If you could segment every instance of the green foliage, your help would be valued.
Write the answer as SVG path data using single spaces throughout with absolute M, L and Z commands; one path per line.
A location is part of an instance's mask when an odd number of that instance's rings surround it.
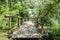
M 59 37 L 60 35 L 60 25 L 58 26 L 53 26 L 47 29 L 48 30 L 53 32 L 51 33 L 53 33 L 56 38 L 56 36 Z
M 60 1 L 58 0 L 59 1 L 53 0 L 16 0 L 18 1 L 14 0 L 3 0 L 5 1 L 1 0 L 0 1 L 0 18 L 1 16 L 0 21 L 0 28 L 4 29 L 9 27 L 8 26 L 8 25 L 6 27 L 7 22 L 8 23 L 8 18 L 6 18 L 5 20 L 4 15 L 8 15 L 17 16 L 21 15 L 22 11 L 24 15 L 24 17 L 28 17 L 32 16 L 28 13 L 31 11 L 33 11 L 31 13 L 33 16 L 32 17 L 44 16 L 46 18 L 45 21 L 45 25 L 51 26 L 56 25 L 56 23 L 59 24 L 60 23 L 55 22 L 57 23 L 54 22 L 57 21 L 59 22 L 60 18 L 59 20 L 60 17 L 58 16 L 60 12 L 59 13 L 60 9 Z M 14 18 L 12 19 L 13 25 L 14 27 L 16 23 L 17 25 L 16 21 L 17 23 L 16 19 L 17 21 L 17 17 L 15 20 Z M 41 23 L 41 20 L 40 22 L 41 19 L 39 19 L 38 22 Z M 29 10 L 30 9 L 32 10 Z M 46 16 L 46 14 L 47 14 L 47 15 Z M 37 20 L 36 19 L 36 21 L 37 21 Z

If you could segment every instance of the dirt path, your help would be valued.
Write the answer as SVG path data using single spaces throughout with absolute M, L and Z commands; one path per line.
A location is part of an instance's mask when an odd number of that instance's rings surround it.
M 0 40 L 8 40 L 8 38 L 6 37 L 4 32 L 0 32 Z

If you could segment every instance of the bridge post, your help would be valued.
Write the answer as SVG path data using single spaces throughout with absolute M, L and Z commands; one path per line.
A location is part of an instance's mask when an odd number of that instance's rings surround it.
M 18 18 L 18 28 L 20 25 L 20 18 Z
M 9 18 L 9 23 L 10 29 L 12 27 L 11 18 L 10 16 Z
M 45 32 L 44 27 L 44 21 L 45 19 L 43 15 L 41 18 L 41 33 L 43 34 Z
M 12 16 L 6 16 L 4 17 L 9 18 L 9 28 L 13 27 L 12 26 L 11 20 Z

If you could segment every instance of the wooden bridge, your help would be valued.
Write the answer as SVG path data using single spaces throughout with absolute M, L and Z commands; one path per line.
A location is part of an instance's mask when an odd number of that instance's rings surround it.
M 12 28 L 12 22 L 11 21 L 12 21 L 12 18 L 17 18 L 18 19 L 18 26 L 17 26 L 19 29 L 20 25 L 22 25 L 23 22 L 25 22 L 25 21 L 32 21 L 35 25 L 37 29 L 37 27 L 39 27 L 39 25 L 41 26 L 41 30 L 40 31 L 41 31 L 41 35 L 43 35 L 43 36 L 41 36 L 42 38 L 38 38 L 38 39 L 36 39 L 37 40 L 40 39 L 40 40 L 44 40 L 44 39 L 49 38 L 49 40 L 52 40 L 54 39 L 52 33 L 51 35 L 50 34 L 46 36 L 44 33 L 45 31 L 43 26 L 44 26 L 44 18 L 42 17 L 29 18 L 29 17 L 21 17 L 21 16 L 5 16 L 5 18 L 8 18 L 9 19 L 9 27 L 11 28 L 8 30 L 8 33 L 9 33 L 9 31 L 11 31 L 11 35 L 14 32 Z M 40 19 L 41 21 L 40 20 L 41 24 L 38 24 L 39 21 L 35 21 L 37 20 Z M 18 37 L 16 40 L 20 40 Z M 31 40 L 33 40 L 32 38 Z M 26 39 L 29 40 L 29 39 Z M 35 19 L 37 19 L 35 20 Z M 15 38 L 14 39 L 15 40 Z M 24 39 L 23 39 L 24 40 Z M 34 40 L 35 40 L 35 39 Z M 48 39 L 47 39 L 48 40 Z

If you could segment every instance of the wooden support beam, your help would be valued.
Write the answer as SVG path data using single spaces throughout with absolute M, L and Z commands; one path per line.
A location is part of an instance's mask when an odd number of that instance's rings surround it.
M 11 17 L 9 17 L 9 27 L 10 29 L 12 25 L 11 21 Z
M 3 17 L 7 18 L 11 17 L 16 18 L 22 18 L 19 16 L 6 16 L 6 15 Z

